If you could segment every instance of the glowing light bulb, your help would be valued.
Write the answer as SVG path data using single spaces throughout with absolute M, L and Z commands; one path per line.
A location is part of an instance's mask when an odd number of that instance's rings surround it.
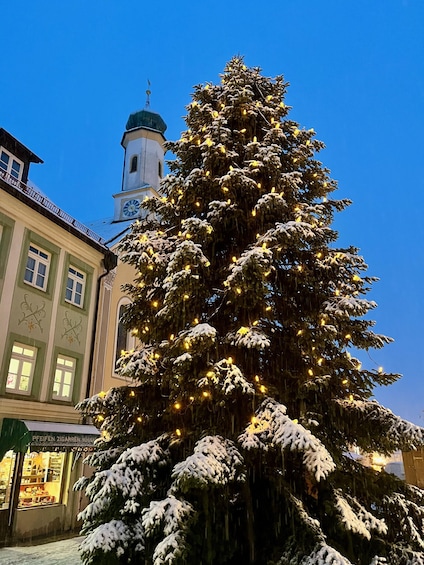
M 178 427 L 175 432 L 178 437 L 180 437 L 182 433 L 180 429 Z
M 207 391 L 203 391 L 202 395 L 203 395 L 204 398 L 208 398 L 210 395 L 211 394 Z
M 256 382 L 259 382 L 260 381 L 260 377 L 257 375 L 256 374 L 254 378 Z
M 240 327 L 238 331 L 236 332 L 241 335 L 245 335 L 249 332 L 249 328 L 244 326 Z
M 153 307 L 156 308 L 158 307 L 158 301 L 153 301 L 152 304 Z
M 313 370 L 312 369 L 308 369 L 308 374 L 309 376 L 313 376 Z
M 177 411 L 178 410 L 182 407 L 181 406 L 180 402 L 176 402 L 175 404 L 174 402 L 174 407 Z
M 227 363 L 231 365 L 233 363 L 233 359 L 231 356 L 227 358 Z
M 265 386 L 263 385 L 261 385 L 260 388 L 260 392 L 264 394 L 267 390 Z
M 139 416 L 138 415 L 137 420 L 140 424 L 142 422 L 142 418 L 143 417 Z
M 195 325 L 199 324 L 199 320 L 200 319 L 196 318 L 193 320 L 193 324 Z
M 345 335 L 345 339 L 349 340 L 350 338 L 351 340 L 351 334 L 349 333 Z
M 293 419 L 292 422 L 297 425 L 298 423 L 298 419 Z
M 297 332 L 297 336 L 301 336 L 303 334 L 303 330 L 301 329 Z
M 254 218 L 256 215 L 256 210 L 252 210 L 252 212 L 251 213 Z
M 241 294 L 242 293 L 242 289 L 239 287 L 236 288 L 236 293 L 239 294 Z

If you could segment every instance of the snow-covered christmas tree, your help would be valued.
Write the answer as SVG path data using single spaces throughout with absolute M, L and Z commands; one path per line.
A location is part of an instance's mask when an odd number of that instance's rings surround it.
M 90 502 L 81 515 L 86 538 L 81 547 L 84 564 L 137 563 L 158 564 L 403 565 L 424 564 L 424 493 L 383 472 L 364 467 L 348 454 L 354 445 L 365 452 L 390 453 L 398 449 L 410 449 L 424 442 L 423 429 L 404 421 L 372 399 L 374 386 L 391 384 L 399 376 L 361 367 L 357 351 L 383 347 L 391 339 L 373 332 L 374 323 L 365 316 L 377 305 L 364 297 L 374 279 L 366 274 L 367 266 L 354 247 L 336 248 L 337 233 L 331 228 L 333 214 L 350 203 L 329 198 L 337 186 L 315 155 L 324 147 L 312 131 L 289 119 L 289 109 L 284 102 L 286 87 L 282 77 L 266 78 L 258 68 L 247 68 L 239 56 L 228 63 L 219 83 L 196 86 L 186 117 L 187 130 L 169 146 L 175 157 L 161 187 L 163 197 L 145 202 L 149 220 L 136 223 L 121 245 L 122 259 L 136 268 L 137 278 L 125 288 L 134 301 L 124 316 L 128 326 L 138 333 L 139 347 L 122 355 L 118 371 L 131 383 L 83 401 L 79 408 L 101 426 L 102 438 L 88 461 L 96 470 L 92 477 L 79 480 L 78 488 L 85 488 Z

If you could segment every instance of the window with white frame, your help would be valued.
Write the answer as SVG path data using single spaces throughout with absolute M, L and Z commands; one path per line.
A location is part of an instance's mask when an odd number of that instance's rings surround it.
M 75 375 L 76 365 L 76 359 L 59 354 L 56 363 L 53 386 L 52 398 L 56 400 L 61 400 L 70 401 L 72 398 L 72 393 Z
M 124 351 L 128 351 L 134 349 L 135 345 L 135 337 L 133 334 L 133 332 L 127 329 L 122 320 L 124 314 L 126 309 L 130 303 L 128 299 L 126 302 L 122 303 L 122 301 L 118 307 L 118 313 L 116 333 L 116 339 L 115 360 L 116 363 Z
M 18 180 L 20 180 L 22 176 L 23 170 L 23 162 L 18 159 L 6 150 L 4 148 L 0 148 L 0 168 L 8 174 Z
M 50 254 L 39 247 L 36 244 L 30 243 L 24 278 L 25 282 L 41 290 L 45 291 L 47 288 L 48 275 L 50 262 Z
M 30 395 L 31 393 L 34 372 L 37 353 L 37 349 L 15 341 L 12 348 L 12 352 L 10 360 L 6 383 L 6 392 L 12 392 L 25 395 Z
M 65 294 L 65 300 L 77 306 L 82 307 L 83 305 L 85 282 L 85 273 L 78 270 L 73 266 L 69 266 L 67 282 Z

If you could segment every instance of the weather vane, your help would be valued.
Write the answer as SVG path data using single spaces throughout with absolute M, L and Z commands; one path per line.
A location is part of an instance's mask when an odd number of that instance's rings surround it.
M 146 91 L 146 96 L 147 94 L 146 101 L 146 108 L 149 108 L 150 106 L 150 97 L 151 93 L 150 86 L 150 80 L 147 80 L 148 86 L 147 90 Z

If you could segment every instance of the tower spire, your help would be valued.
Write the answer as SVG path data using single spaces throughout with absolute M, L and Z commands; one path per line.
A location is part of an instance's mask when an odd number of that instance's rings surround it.
M 150 97 L 151 93 L 150 86 L 150 80 L 148 80 L 147 79 L 148 87 L 146 91 L 146 103 L 145 107 L 148 108 L 150 107 Z

